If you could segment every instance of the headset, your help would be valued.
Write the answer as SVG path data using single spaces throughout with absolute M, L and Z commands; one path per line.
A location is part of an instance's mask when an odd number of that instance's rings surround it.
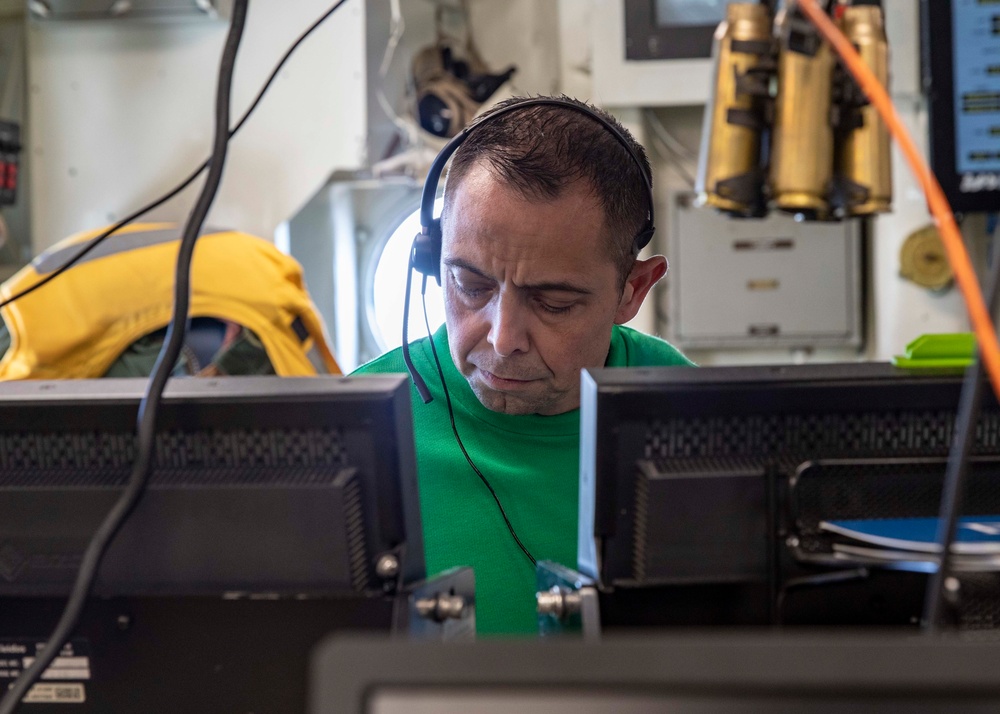
M 634 240 L 636 254 L 650 242 L 654 232 L 653 196 L 651 179 L 639 155 L 619 129 L 606 119 L 585 105 L 561 98 L 533 98 L 510 104 L 485 115 L 474 121 L 448 142 L 433 161 L 426 178 L 422 192 L 420 213 L 421 231 L 414 240 L 411 252 L 412 267 L 422 274 L 436 279 L 440 286 L 440 260 L 442 241 L 440 218 L 435 218 L 433 213 L 440 177 L 447 162 L 459 147 L 477 128 L 506 114 L 533 106 L 557 106 L 584 114 L 603 126 L 628 152 L 639 168 L 647 191 L 648 205 L 647 221 Z
M 626 137 L 615 125 L 586 105 L 562 98 L 547 97 L 527 99 L 501 107 L 475 120 L 449 141 L 431 163 L 422 191 L 420 213 L 421 231 L 415 238 L 411 247 L 406 286 L 402 342 L 403 358 L 412 381 L 425 404 L 433 400 L 423 379 L 412 363 L 408 343 L 408 330 L 409 300 L 412 274 L 415 269 L 426 278 L 432 277 L 441 285 L 440 266 L 442 243 L 442 233 L 440 217 L 434 218 L 434 205 L 441 175 L 449 159 L 467 138 L 481 126 L 509 113 L 535 106 L 553 106 L 567 109 L 586 115 L 602 126 L 626 149 L 638 168 L 646 189 L 648 210 L 646 222 L 634 238 L 633 253 L 637 255 L 650 241 L 655 231 L 652 184 L 651 177 L 639 155 Z
M 432 162 L 423 187 L 420 213 L 421 231 L 414 239 L 410 255 L 405 290 L 402 335 L 402 354 L 413 384 L 425 404 L 433 400 L 429 389 L 413 363 L 409 351 L 408 328 L 409 304 L 413 272 L 417 271 L 423 276 L 422 295 L 429 276 L 441 284 L 440 265 L 442 245 L 442 233 L 440 219 L 434 217 L 434 206 L 440 177 L 447 162 L 462 143 L 480 126 L 508 113 L 534 106 L 556 106 L 585 114 L 605 128 L 628 152 L 638 167 L 646 188 L 648 209 L 647 220 L 633 241 L 633 254 L 637 255 L 650 241 L 654 233 L 653 195 L 651 178 L 639 155 L 623 134 L 616 126 L 587 106 L 564 98 L 533 98 L 506 105 L 474 121 L 448 142 Z M 454 436 L 466 460 L 491 494 L 513 539 L 532 565 L 536 565 L 536 560 L 519 538 L 490 482 L 471 459 L 459 435 L 449 394 L 435 345 L 431 336 L 430 345 L 444 393 Z M 425 305 L 424 314 L 429 337 L 431 333 Z

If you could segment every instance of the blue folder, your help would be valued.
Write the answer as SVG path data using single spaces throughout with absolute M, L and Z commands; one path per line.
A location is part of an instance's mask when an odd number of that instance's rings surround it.
M 824 521 L 819 524 L 821 529 L 850 539 L 857 542 L 890 549 L 927 553 L 940 553 L 941 549 L 937 542 L 939 518 L 898 518 L 894 519 L 848 520 Z M 1000 554 L 1000 516 L 967 516 L 959 519 L 956 525 L 956 538 L 951 552 L 962 554 Z

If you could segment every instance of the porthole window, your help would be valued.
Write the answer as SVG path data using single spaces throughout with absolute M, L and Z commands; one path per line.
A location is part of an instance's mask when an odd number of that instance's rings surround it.
M 373 335 L 379 346 L 385 352 L 401 346 L 403 310 L 408 260 L 413 240 L 420 228 L 419 208 L 401 221 L 384 244 L 377 259 L 372 284 L 370 323 Z M 410 341 L 426 335 L 420 291 L 423 276 L 415 271 L 412 280 L 408 331 Z M 436 280 L 428 277 L 426 292 L 427 312 L 432 331 L 436 331 L 444 321 L 443 293 Z M 442 199 L 438 199 L 435 208 L 435 216 L 441 211 Z

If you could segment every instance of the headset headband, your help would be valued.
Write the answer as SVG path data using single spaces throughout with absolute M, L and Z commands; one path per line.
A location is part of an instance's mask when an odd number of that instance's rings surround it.
M 434 218 L 434 205 L 439 181 L 445 165 L 461 144 L 480 126 L 508 113 L 533 106 L 557 106 L 584 114 L 603 126 L 627 151 L 638 167 L 647 191 L 648 211 L 646 224 L 634 238 L 635 254 L 648 244 L 654 232 L 654 212 L 651 180 L 637 152 L 618 128 L 587 106 L 556 98 L 534 98 L 508 105 L 483 116 L 472 122 L 448 142 L 435 158 L 430 167 L 423 187 L 420 212 L 421 234 L 414 242 L 412 257 L 414 267 L 423 274 L 434 277 L 440 282 L 439 267 L 441 244 L 440 219 Z

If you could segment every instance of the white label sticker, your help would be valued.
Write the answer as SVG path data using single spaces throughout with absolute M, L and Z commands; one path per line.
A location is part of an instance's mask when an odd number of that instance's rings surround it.
M 22 700 L 23 703 L 59 703 L 76 704 L 85 702 L 85 688 L 83 683 L 63 683 L 59 684 L 39 683 L 32 687 Z
M 41 680 L 53 680 L 60 679 L 73 680 L 90 679 L 89 658 L 85 657 L 61 657 L 56 657 L 42 675 Z M 23 657 L 23 669 L 30 667 L 35 660 L 35 657 Z

